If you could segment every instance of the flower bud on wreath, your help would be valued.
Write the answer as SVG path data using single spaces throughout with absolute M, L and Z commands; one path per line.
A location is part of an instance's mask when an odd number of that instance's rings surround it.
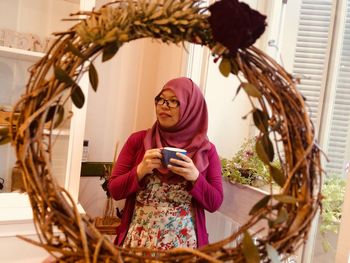
M 243 49 L 248 47 L 255 43 L 256 40 L 262 35 L 265 30 L 266 24 L 265 20 L 266 16 L 261 14 L 257 11 L 252 9 L 248 5 L 237 0 L 221 0 L 208 7 L 211 14 L 208 19 L 214 39 L 229 49 L 231 55 L 235 55 L 238 49 Z

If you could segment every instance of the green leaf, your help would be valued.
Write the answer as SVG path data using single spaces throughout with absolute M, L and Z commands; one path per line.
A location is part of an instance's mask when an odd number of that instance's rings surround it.
M 264 133 L 266 133 L 268 130 L 268 121 L 269 117 L 268 117 L 267 113 L 264 112 L 259 109 L 255 109 L 253 113 L 253 117 L 254 123 L 257 128 Z
M 280 263 L 281 261 L 278 253 L 276 249 L 270 245 L 268 244 L 267 243 L 266 248 L 268 256 L 272 263 Z
M 98 76 L 97 71 L 93 64 L 94 63 L 90 63 L 89 72 L 89 77 L 90 83 L 92 87 L 95 92 L 97 91 L 98 83 Z
M 69 85 L 69 86 L 73 86 L 75 83 L 66 71 L 65 71 L 61 68 L 57 66 L 54 69 L 54 74 L 56 78 L 56 79 Z
M 262 137 L 257 140 L 256 145 L 256 151 L 258 155 L 259 158 L 266 164 L 270 164 L 271 161 L 272 163 L 274 156 L 274 151 L 272 143 L 268 135 L 269 134 L 264 134 Z
M 223 76 L 228 77 L 231 71 L 231 63 L 229 59 L 225 58 L 223 58 L 220 63 L 219 68 L 220 71 Z
M 77 108 L 82 108 L 84 104 L 85 100 L 85 97 L 83 92 L 80 87 L 81 86 L 75 85 L 74 85 L 72 89 L 71 98 L 74 104 Z
M 81 53 L 79 49 L 75 47 L 71 41 L 68 41 L 67 46 L 67 50 L 69 51 L 76 56 L 82 58 L 84 60 L 86 60 L 86 57 Z
M 255 87 L 256 86 L 250 83 L 243 83 L 241 84 L 243 88 L 249 96 L 260 98 L 261 96 L 261 95 L 260 91 Z
M 108 61 L 110 59 L 117 53 L 119 49 L 119 45 L 115 42 L 108 45 L 103 49 L 102 58 L 102 62 Z
M 271 197 L 270 195 L 267 195 L 265 196 L 254 205 L 251 209 L 249 213 L 249 215 L 253 215 L 255 213 L 259 210 L 267 205 Z
M 257 248 L 254 244 L 253 240 L 250 234 L 246 231 L 244 233 L 242 250 L 246 261 L 248 263 L 259 263 L 260 261 L 260 257 L 259 252 Z
M 271 176 L 276 183 L 281 187 L 283 187 L 285 183 L 285 177 L 281 170 L 271 165 L 270 167 L 269 165 L 270 171 Z
M 284 203 L 293 204 L 297 203 L 297 200 L 292 196 L 281 194 L 276 194 L 278 195 L 273 195 L 273 198 L 278 201 Z

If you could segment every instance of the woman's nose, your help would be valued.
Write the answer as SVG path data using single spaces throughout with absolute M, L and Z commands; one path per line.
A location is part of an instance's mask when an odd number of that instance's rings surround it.
M 163 101 L 165 102 L 160 106 L 163 108 L 169 109 L 168 102 L 167 101 Z

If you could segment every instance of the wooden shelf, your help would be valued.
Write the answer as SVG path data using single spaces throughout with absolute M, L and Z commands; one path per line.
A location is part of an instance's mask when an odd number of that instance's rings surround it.
M 52 135 L 67 136 L 69 136 L 70 132 L 69 129 L 56 129 L 52 130 L 51 136 Z M 49 130 L 48 129 L 44 129 L 44 134 L 49 134 Z
M 4 46 L 0 46 L 0 57 L 3 57 L 15 59 L 33 62 L 39 61 L 38 60 L 41 58 L 45 55 L 45 53 L 39 52 L 30 51 L 14 48 L 6 47 Z

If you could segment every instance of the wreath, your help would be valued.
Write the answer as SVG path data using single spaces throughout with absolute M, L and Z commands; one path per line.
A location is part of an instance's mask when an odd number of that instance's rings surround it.
M 79 12 L 72 15 L 79 22 L 67 31 L 55 34 L 56 40 L 45 56 L 30 69 L 30 76 L 25 93 L 15 105 L 8 133 L 1 132 L 2 139 L 9 135 L 13 144 L 33 211 L 34 221 L 40 241 L 22 238 L 47 250 L 57 261 L 72 262 L 148 262 L 191 261 L 277 262 L 297 250 L 307 239 L 312 220 L 321 204 L 320 190 L 322 169 L 320 163 L 320 150 L 315 141 L 315 131 L 305 108 L 305 100 L 296 88 L 297 81 L 271 58 L 252 45 L 265 29 L 265 17 L 245 4 L 234 0 L 222 0 L 207 7 L 201 7 L 201 0 L 182 0 L 138 1 L 127 0 L 110 3 L 92 12 Z M 250 219 L 228 238 L 197 249 L 176 248 L 169 250 L 153 250 L 142 248 L 127 249 L 115 246 L 96 229 L 88 216 L 80 215 L 69 193 L 57 184 L 52 173 L 51 158 L 52 138 L 43 129 L 52 131 L 71 117 L 63 105 L 71 100 L 76 107 L 81 108 L 84 104 L 84 94 L 78 84 L 83 74 L 88 72 L 92 89 L 96 91 L 98 86 L 98 75 L 93 63 L 102 53 L 102 61 L 110 60 L 124 43 L 146 37 L 160 40 L 166 43 L 181 43 L 188 42 L 208 47 L 219 64 L 220 71 L 226 76 L 234 74 L 240 82 L 237 92 L 244 90 L 250 101 L 252 108 L 251 113 L 259 134 L 256 144 L 256 150 L 259 157 L 269 168 L 271 179 L 281 186 L 281 192 L 267 195 L 252 207 Z M 264 231 L 252 232 L 251 227 L 262 221 L 268 224 Z M 272 163 L 278 157 L 282 167 L 275 167 Z M 236 245 L 230 246 L 234 240 Z

